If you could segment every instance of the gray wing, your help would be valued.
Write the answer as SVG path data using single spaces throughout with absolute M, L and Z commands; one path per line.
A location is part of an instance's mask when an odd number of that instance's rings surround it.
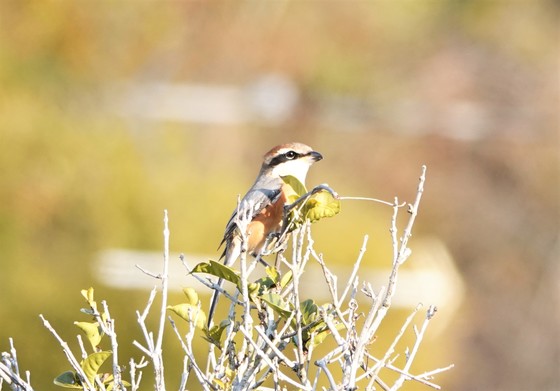
M 277 201 L 281 194 L 282 182 L 280 179 L 271 179 L 264 181 L 257 181 L 240 202 L 238 207 L 235 208 L 226 226 L 223 239 L 222 240 L 219 247 L 226 243 L 226 249 L 228 244 L 232 239 L 237 227 L 237 212 L 241 213 L 244 218 L 248 219 L 252 219 L 266 207 Z M 225 249 L 220 257 L 223 258 L 225 255 Z

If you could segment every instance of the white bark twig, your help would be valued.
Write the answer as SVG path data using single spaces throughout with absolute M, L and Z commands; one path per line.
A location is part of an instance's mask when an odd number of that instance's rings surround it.
M 9 337 L 10 348 L 10 352 L 2 352 L 0 363 L 0 389 L 1 391 L 4 380 L 9 385 L 12 390 L 19 391 L 33 391 L 31 384 L 29 371 L 26 371 L 26 380 L 20 377 L 20 373 L 16 350 L 13 343 L 13 339 Z
M 261 329 L 260 327 L 254 327 L 257 332 L 261 337 L 264 342 L 274 353 L 278 358 L 281 361 L 285 364 L 290 368 L 292 369 L 296 369 L 296 363 L 291 360 L 279 350 L 277 346 L 274 343 L 274 341 L 271 341 Z
M 190 362 L 190 366 L 193 368 L 196 375 L 202 387 L 206 390 L 210 390 L 209 386 L 210 382 L 200 367 L 195 359 L 192 348 L 189 344 L 185 343 L 179 332 L 175 322 L 170 317 L 169 319 L 170 324 L 176 335 L 185 354 L 185 358 Z M 186 388 L 186 381 L 188 377 L 187 369 L 185 366 L 184 370 L 183 375 L 184 380 L 181 380 Z
M 155 274 L 147 271 L 137 266 L 140 270 L 153 277 L 161 280 L 162 298 L 159 315 L 159 323 L 157 331 L 157 336 L 154 340 L 154 334 L 148 330 L 145 322 L 157 293 L 157 286 L 152 290 L 147 305 L 142 314 L 137 311 L 137 320 L 143 333 L 148 348 L 142 346 L 137 340 L 133 341 L 133 344 L 146 354 L 152 362 L 154 371 L 156 390 L 165 390 L 165 384 L 162 345 L 163 339 L 167 308 L 169 257 L 169 245 L 170 233 L 168 225 L 168 215 L 167 210 L 164 210 L 164 224 L 163 235 L 164 239 L 163 260 L 163 270 L 162 274 Z
M 354 279 L 355 279 L 357 274 L 367 247 L 367 243 L 370 236 L 366 235 L 365 236 L 356 261 L 353 268 L 352 272 L 349 278 L 346 286 L 342 294 L 338 300 L 337 304 L 341 304 L 345 300 L 347 295 L 353 284 Z
M 411 352 L 408 357 L 405 365 L 403 369 L 404 374 L 401 375 L 394 384 L 391 390 L 396 390 L 400 388 L 408 377 L 407 373 L 408 373 L 416 355 L 423 338 L 425 332 L 431 319 L 432 319 L 438 309 L 434 306 L 430 306 L 427 311 L 425 319 L 420 330 L 416 335 L 416 340 Z
M 103 329 L 105 333 L 110 339 L 112 351 L 112 363 L 113 373 L 114 379 L 113 386 L 116 391 L 120 391 L 125 389 L 124 385 L 122 381 L 122 377 L 121 368 L 118 363 L 118 346 L 117 335 L 115 331 L 115 320 L 110 315 L 109 309 L 107 304 L 105 300 L 103 300 L 102 303 L 106 317 L 105 322 L 100 316 L 98 319 L 98 323 L 103 325 Z
M 394 204 L 390 202 L 383 200 L 374 198 L 366 197 L 343 196 L 342 196 L 339 197 L 340 200 L 354 200 L 371 201 L 379 203 L 390 206 L 394 206 Z M 399 205 L 399 207 L 402 207 L 406 205 L 406 203 L 402 203 L 404 204 Z
M 408 316 L 400 330 L 387 350 L 383 358 L 365 374 L 362 376 L 370 376 L 374 379 L 377 377 L 381 368 L 385 366 L 390 357 L 394 352 L 397 344 L 400 340 L 403 335 L 420 308 L 422 304 L 419 304 L 409 316 Z
M 150 356 L 152 351 L 154 350 L 154 343 L 153 334 L 148 331 L 145 321 L 149 313 L 149 311 L 157 293 L 157 287 L 154 287 L 151 292 L 146 306 L 143 312 L 136 311 L 137 321 L 140 327 L 147 345 L 147 348 L 140 344 L 138 341 L 134 340 L 133 344 L 141 350 L 147 355 Z
M 84 391 L 95 391 L 95 387 L 89 380 L 68 345 L 59 335 L 49 322 L 48 322 L 41 313 L 39 316 L 43 322 L 44 326 L 50 331 L 57 340 L 61 346 L 65 355 L 66 355 L 68 361 L 71 365 L 82 383 L 83 388 L 84 386 Z

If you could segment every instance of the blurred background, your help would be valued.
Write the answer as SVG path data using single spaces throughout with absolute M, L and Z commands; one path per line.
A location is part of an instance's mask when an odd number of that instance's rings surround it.
M 218 258 L 217 245 L 238 195 L 252 184 L 263 154 L 274 145 L 289 141 L 305 141 L 326 157 L 310 171 L 308 186 L 326 182 L 341 194 L 413 201 L 422 163 L 428 166 L 426 189 L 410 246 L 414 254 L 402 271 L 412 273 L 416 265 L 431 265 L 431 276 L 442 272 L 444 286 L 429 303 L 439 307 L 412 371 L 416 373 L 454 363 L 456 368 L 434 380 L 448 390 L 555 390 L 560 388 L 559 147 L 559 3 L 555 1 L 311 1 L 275 2 L 29 1 L 0 0 L 0 350 L 9 349 L 8 337 L 14 338 L 22 369 L 30 369 L 35 389 L 54 390 L 53 377 L 70 368 L 55 340 L 42 325 L 37 314 L 44 314 L 65 339 L 76 347 L 74 320 L 88 320 L 78 310 L 85 305 L 79 289 L 95 286 L 97 299 L 107 299 L 117 323 L 123 363 L 141 354 L 130 342 L 140 336 L 133 311 L 144 307 L 151 284 L 126 288 L 124 280 L 143 276 L 131 265 L 126 278 L 109 283 L 98 270 L 108 250 L 145 251 L 157 262 L 161 261 L 163 209 L 169 210 L 172 252 Z M 354 262 L 365 234 L 370 235 L 365 263 L 373 275 L 390 267 L 390 208 L 379 204 L 345 201 L 340 215 L 313 226 L 316 249 L 335 270 Z M 168 389 L 176 389 L 183 357 L 171 331 L 166 338 Z M 386 322 L 384 332 L 392 338 L 415 303 L 405 299 Z M 433 283 L 423 278 L 411 291 L 412 298 Z M 171 304 L 182 301 L 179 291 L 170 296 Z M 179 272 L 180 284 L 189 285 L 191 280 Z M 413 383 L 407 389 L 427 389 Z

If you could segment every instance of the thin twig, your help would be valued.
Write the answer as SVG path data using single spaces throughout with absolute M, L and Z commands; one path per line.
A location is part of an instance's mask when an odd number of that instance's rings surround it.
M 74 355 L 71 351 L 67 343 L 63 340 L 52 326 L 44 317 L 41 313 L 39 316 L 43 322 L 44 326 L 50 331 L 57 340 L 61 346 L 66 356 L 68 361 L 76 372 L 83 386 L 85 391 L 95 391 L 94 385 L 90 382 L 85 373 L 76 359 Z
M 315 363 L 326 375 L 332 390 L 337 390 L 338 388 L 335 380 L 324 361 L 320 360 Z
M 356 261 L 353 268 L 351 275 L 348 280 L 347 284 L 341 296 L 336 304 L 340 305 L 345 299 L 351 287 L 359 269 L 362 260 L 367 248 L 367 244 L 369 237 L 368 235 L 365 235 Z
M 9 385 L 12 390 L 23 391 L 33 391 L 31 384 L 29 371 L 26 371 L 27 380 L 22 379 L 20 376 L 19 366 L 17 357 L 17 353 L 13 343 L 13 339 L 9 337 L 10 349 L 10 353 L 2 352 L 2 361 L 0 361 L 0 389 L 1 391 L 4 380 Z
M 171 317 L 169 319 L 170 324 L 176 335 L 185 354 L 185 357 L 190 361 L 190 365 L 194 370 L 197 377 L 199 381 L 205 390 L 210 389 L 211 383 L 206 377 L 196 361 L 192 351 L 185 343 L 178 330 L 175 323 Z
M 386 364 L 390 357 L 394 352 L 397 344 L 400 340 L 406 330 L 409 326 L 412 320 L 417 313 L 421 307 L 420 303 L 414 310 L 407 318 L 404 323 L 399 332 L 387 350 L 383 358 L 374 366 L 370 370 L 366 372 L 363 376 L 372 376 L 372 380 L 373 379 L 377 378 L 378 374 L 382 367 Z
M 115 320 L 110 315 L 108 305 L 104 299 L 102 303 L 106 317 L 105 322 L 101 317 L 97 320 L 100 324 L 104 324 L 105 329 L 105 333 L 109 336 L 111 342 L 112 354 L 112 359 L 113 375 L 114 379 L 113 386 L 115 390 L 119 391 L 125 389 L 124 385 L 122 381 L 122 376 L 121 369 L 118 363 L 118 345 L 117 336 L 115 330 Z
M 163 229 L 164 244 L 163 261 L 164 259 L 162 281 L 162 301 L 160 311 L 160 319 L 155 348 L 156 352 L 160 352 L 162 346 L 166 315 L 168 288 L 169 260 L 169 251 L 170 233 L 168 225 L 168 214 L 167 210 L 164 210 L 164 231 Z M 160 384 L 164 386 L 164 383 Z
M 420 330 L 417 334 L 415 343 L 403 369 L 403 373 L 408 373 L 416 355 L 419 347 L 429 323 L 432 318 L 437 310 L 435 306 L 430 306 L 427 311 L 427 314 L 425 319 Z M 401 375 L 394 384 L 391 390 L 395 390 L 399 389 L 407 378 L 407 375 L 401 374 Z
M 344 196 L 340 196 L 339 199 L 342 200 L 356 200 L 371 201 L 380 203 L 386 205 L 391 206 L 395 205 L 393 203 L 379 199 L 366 197 L 362 197 Z M 402 207 L 406 205 L 406 203 L 402 203 L 404 204 L 399 205 L 399 207 Z
M 260 327 L 254 327 L 257 332 L 261 337 L 266 345 L 273 351 L 276 356 L 290 368 L 292 369 L 296 369 L 297 368 L 297 364 L 291 360 L 281 352 L 278 348 L 268 337 L 261 329 Z

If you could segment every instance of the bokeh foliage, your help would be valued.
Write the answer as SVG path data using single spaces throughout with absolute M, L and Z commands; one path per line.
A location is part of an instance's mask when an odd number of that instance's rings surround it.
M 326 156 L 310 173 L 310 184 L 326 182 L 342 194 L 410 198 L 410 184 L 422 162 L 431 170 L 417 234 L 440 236 L 449 246 L 469 289 L 466 303 L 445 333 L 446 343 L 434 356 L 458 366 L 448 379 L 448 389 L 543 389 L 557 386 L 558 348 L 549 343 L 557 333 L 559 321 L 551 294 L 557 274 L 553 261 L 558 239 L 558 53 L 558 2 L 427 1 L 409 2 L 283 2 L 265 3 L 203 2 L 27 1 L 0 1 L 0 293 L 0 345 L 14 336 L 22 367 L 31 369 L 34 382 L 42 390 L 55 389 L 50 380 L 64 368 L 56 359 L 35 361 L 36 355 L 54 356 L 58 349 L 36 316 L 42 313 L 73 336 L 74 311 L 82 305 L 76 291 L 95 284 L 94 261 L 99 250 L 114 247 L 160 250 L 162 209 L 171 211 L 172 251 L 213 253 L 237 195 L 249 187 L 262 152 L 285 140 L 307 141 Z M 287 75 L 302 92 L 297 110 L 287 122 L 274 126 L 256 123 L 227 126 L 129 118 L 119 112 L 120 94 L 125 85 L 153 81 L 245 85 L 267 71 Z M 315 228 L 317 246 L 338 263 L 354 259 L 365 232 L 376 238 L 370 252 L 370 264 L 382 264 L 390 252 L 384 241 L 390 211 L 346 203 L 342 215 Z M 111 303 L 121 335 L 137 333 L 133 311 L 143 306 L 148 293 L 96 288 Z

